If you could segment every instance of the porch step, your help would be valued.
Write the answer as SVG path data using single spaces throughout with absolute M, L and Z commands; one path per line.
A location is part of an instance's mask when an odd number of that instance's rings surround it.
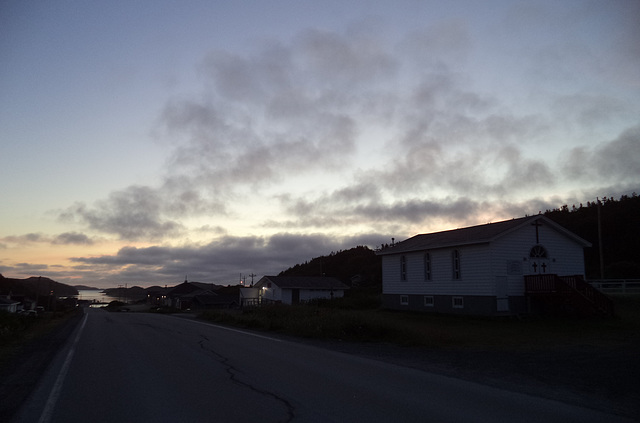
M 562 309 L 573 314 L 595 314 L 605 316 L 613 316 L 614 312 L 613 301 L 607 296 L 592 286 L 585 282 L 581 275 L 559 276 L 555 274 L 546 274 L 544 275 L 529 275 L 525 276 L 525 292 L 527 296 L 534 297 L 541 299 L 552 307 Z

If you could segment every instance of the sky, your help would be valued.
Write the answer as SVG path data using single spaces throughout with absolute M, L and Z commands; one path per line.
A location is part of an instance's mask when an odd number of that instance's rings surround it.
M 559 207 L 640 192 L 640 0 L 345 1 L 272 0 L 268 1 L 161 0 L 59 1 L 7 0 L 0 2 L 0 272 L 6 277 L 46 276 L 60 282 L 100 287 L 174 285 L 185 279 L 226 285 L 274 274 L 312 258 L 362 245 L 372 248 L 418 234 L 516 218 Z

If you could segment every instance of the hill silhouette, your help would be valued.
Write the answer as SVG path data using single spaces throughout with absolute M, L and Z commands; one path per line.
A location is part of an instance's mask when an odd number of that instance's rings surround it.
M 332 252 L 327 256 L 320 256 L 302 264 L 298 264 L 281 272 L 278 276 L 331 276 L 350 286 L 356 286 L 367 287 L 381 285 L 381 257 L 377 256 L 373 250 L 365 246 L 358 246 L 347 250 Z
M 7 278 L 0 274 L 0 295 L 6 295 L 10 294 L 24 296 L 34 298 L 41 296 L 48 296 L 52 291 L 55 296 L 60 297 L 78 295 L 77 289 L 71 286 L 58 282 L 46 277 L 30 277 L 25 279 Z

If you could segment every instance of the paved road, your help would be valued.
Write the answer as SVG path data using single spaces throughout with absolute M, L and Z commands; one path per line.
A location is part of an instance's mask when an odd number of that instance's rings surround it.
M 100 310 L 89 309 L 66 347 L 52 363 L 40 386 L 16 418 L 17 422 L 61 423 L 86 422 L 379 422 L 582 422 L 615 422 L 628 420 L 587 409 L 376 361 L 301 344 L 171 316 L 133 313 L 110 313 Z

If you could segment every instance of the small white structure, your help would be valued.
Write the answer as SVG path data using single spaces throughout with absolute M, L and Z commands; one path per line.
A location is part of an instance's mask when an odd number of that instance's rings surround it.
M 259 303 L 266 302 L 280 302 L 286 304 L 296 304 L 305 302 L 316 299 L 329 299 L 343 297 L 345 292 L 349 287 L 337 279 L 332 277 L 274 276 L 264 276 L 251 288 L 242 289 L 245 293 L 244 299 L 257 298 Z
M 9 296 L 9 298 L 1 298 L 0 296 L 0 310 L 5 311 L 11 313 L 16 313 L 18 310 L 19 302 L 14 300 L 11 300 Z
M 488 315 L 516 314 L 530 311 L 530 304 L 525 287 L 525 276 L 530 275 L 545 275 L 560 280 L 556 275 L 584 275 L 584 248 L 591 244 L 542 215 L 538 215 L 448 231 L 418 235 L 377 252 L 382 256 L 383 306 L 392 309 Z

